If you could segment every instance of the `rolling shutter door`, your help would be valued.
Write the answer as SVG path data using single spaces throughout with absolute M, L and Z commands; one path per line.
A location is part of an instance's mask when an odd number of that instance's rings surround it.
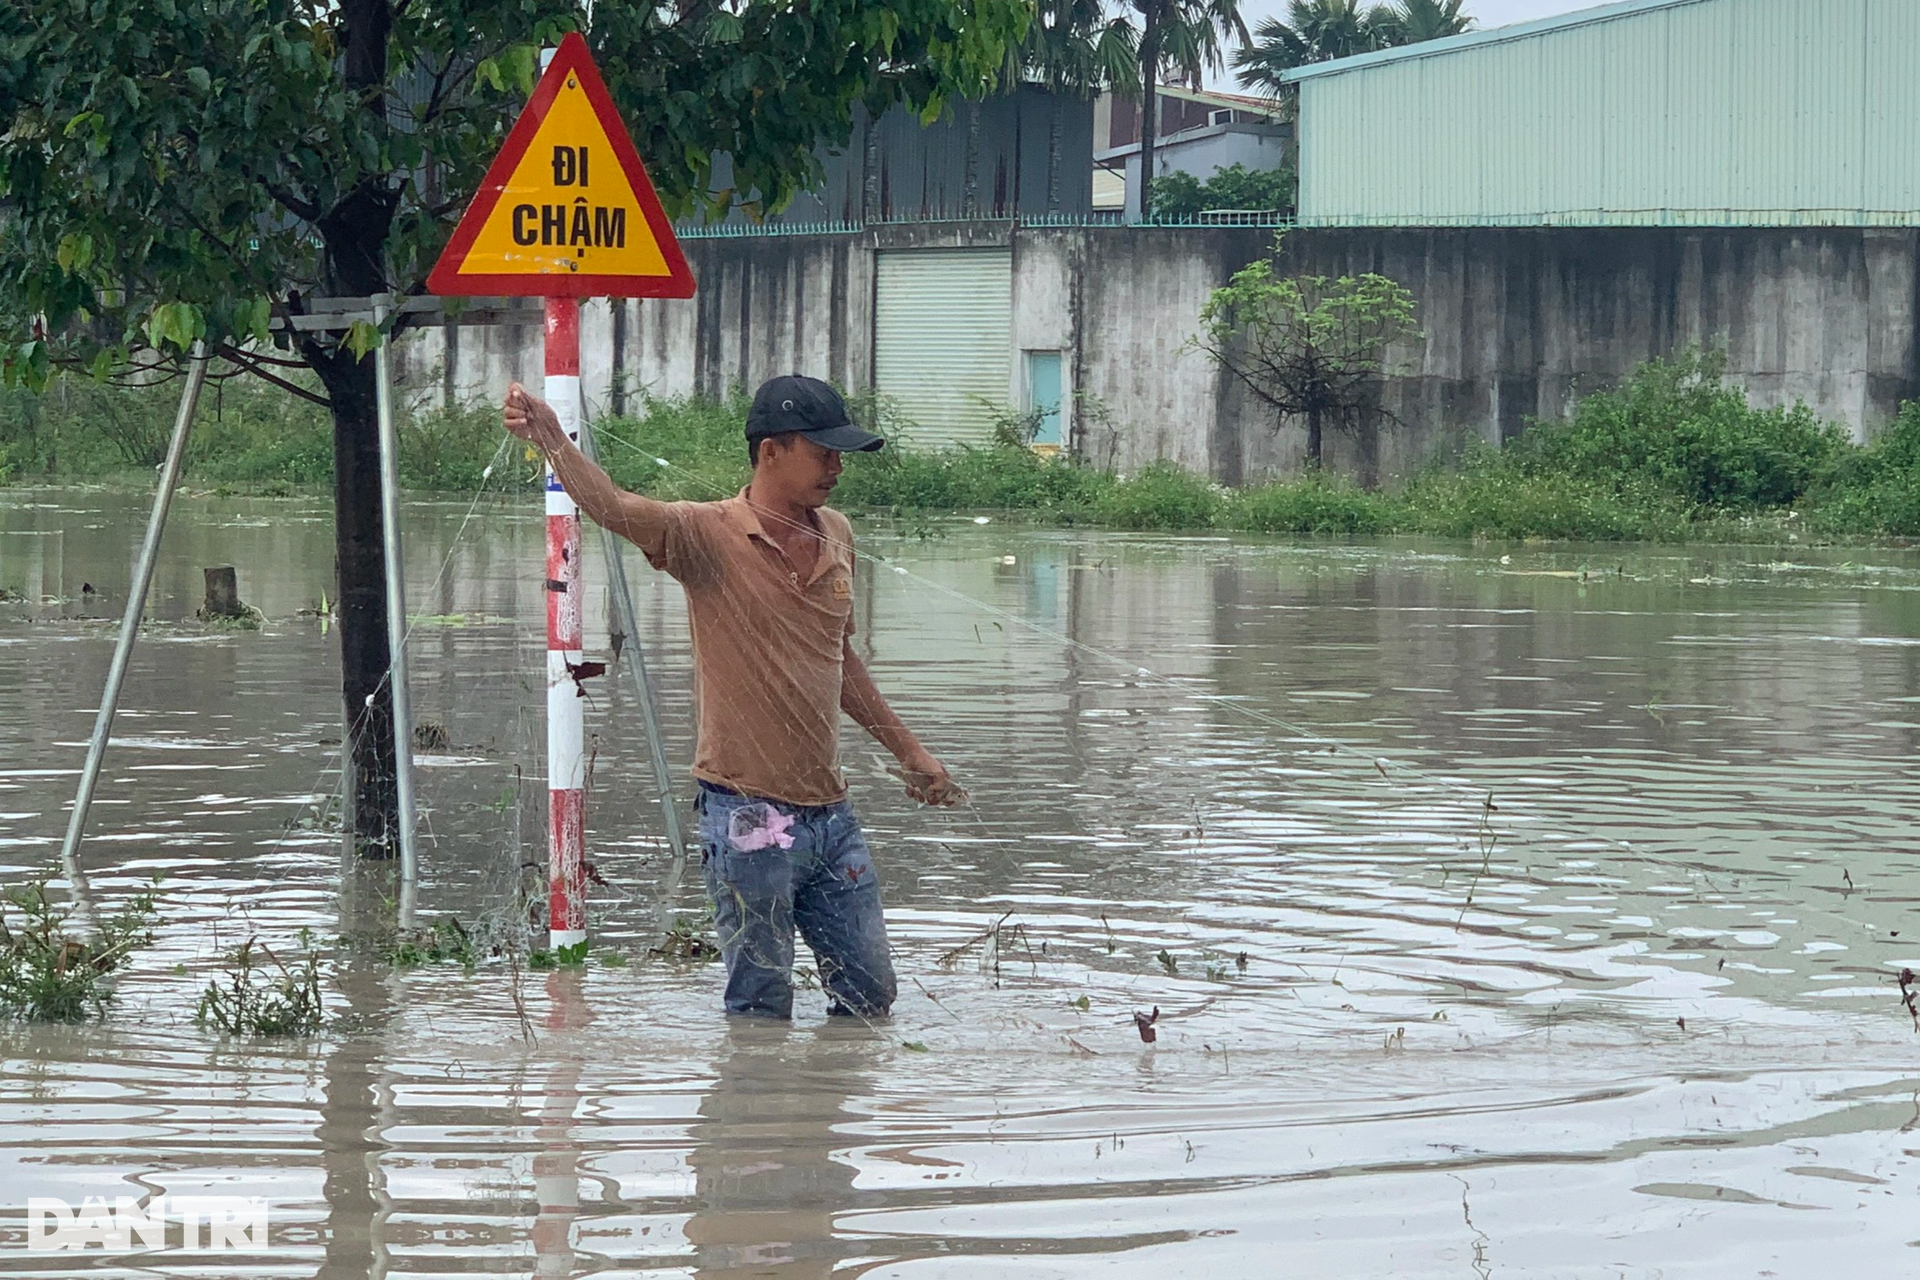
M 1009 248 L 880 251 L 877 256 L 874 365 L 876 390 L 894 400 L 911 426 L 906 440 L 918 448 L 943 448 L 961 444 L 982 445 L 990 439 L 993 410 L 1008 404 L 1011 375 L 1011 253 Z

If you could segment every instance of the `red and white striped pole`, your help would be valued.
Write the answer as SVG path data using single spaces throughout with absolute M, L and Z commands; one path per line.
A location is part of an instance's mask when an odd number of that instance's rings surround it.
M 582 583 L 580 577 L 581 526 L 577 507 L 549 466 L 546 477 L 547 555 L 546 559 L 548 747 L 550 887 L 549 904 L 550 948 L 580 944 L 587 936 L 583 831 L 584 745 L 583 699 L 569 669 L 583 661 Z M 569 437 L 577 442 L 582 410 L 579 373 L 579 304 L 575 298 L 545 299 L 545 396 Z

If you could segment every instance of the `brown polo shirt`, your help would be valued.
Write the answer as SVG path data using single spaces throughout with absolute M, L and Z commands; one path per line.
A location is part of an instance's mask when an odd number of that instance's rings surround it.
M 687 596 L 695 667 L 698 731 L 694 776 L 740 792 L 803 805 L 826 805 L 844 799 L 846 789 L 837 758 L 844 646 L 853 629 L 853 556 L 851 523 L 839 512 L 823 508 L 816 512 L 822 538 L 815 564 L 804 579 L 770 536 L 743 492 L 734 498 L 715 502 L 645 502 L 623 530 L 652 563 L 681 582 Z

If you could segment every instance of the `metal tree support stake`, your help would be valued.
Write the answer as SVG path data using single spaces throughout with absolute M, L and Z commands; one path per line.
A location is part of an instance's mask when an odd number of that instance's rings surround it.
M 546 556 L 549 833 L 549 944 L 553 949 L 580 944 L 587 936 L 584 852 L 584 698 L 573 672 L 583 660 L 583 626 L 580 519 L 577 506 L 549 465 L 546 475 L 547 552 Z M 545 395 L 567 436 L 577 440 L 582 417 L 579 370 L 579 304 L 573 298 L 548 298 L 546 302 L 544 333 Z
M 653 698 L 637 621 L 637 616 L 622 556 L 621 538 L 603 526 L 600 532 L 609 583 L 619 619 L 625 631 L 625 644 L 630 660 L 627 667 L 639 701 L 652 764 L 658 802 L 673 860 L 661 891 L 656 928 L 662 935 L 687 862 L 684 837 L 675 805 L 672 776 L 664 748 L 659 719 Z M 588 460 L 598 462 L 597 449 L 591 429 L 583 416 L 579 425 L 579 445 Z
M 383 332 L 374 351 L 376 402 L 380 456 L 381 501 L 387 604 L 389 668 L 399 820 L 400 886 L 397 914 L 400 927 L 412 928 L 418 886 L 417 831 L 412 764 L 412 721 L 406 653 L 407 625 L 399 516 L 398 441 L 393 402 L 390 335 Z M 373 299 L 374 325 L 384 330 L 391 302 L 387 297 Z
M 129 590 L 121 626 L 62 847 L 61 862 L 76 908 L 84 910 L 88 899 L 85 878 L 77 859 L 84 829 L 143 612 L 169 507 L 182 468 L 191 426 L 205 382 L 209 359 L 204 343 L 196 342 L 167 452 L 161 470 L 152 510 Z

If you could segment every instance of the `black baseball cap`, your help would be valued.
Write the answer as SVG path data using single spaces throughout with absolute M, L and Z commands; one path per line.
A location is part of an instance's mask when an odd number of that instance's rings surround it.
M 789 433 L 801 433 L 812 442 L 835 451 L 875 451 L 884 446 L 884 439 L 854 425 L 843 398 L 825 381 L 800 375 L 779 375 L 764 382 L 756 392 L 746 420 L 745 436 L 749 442 Z

